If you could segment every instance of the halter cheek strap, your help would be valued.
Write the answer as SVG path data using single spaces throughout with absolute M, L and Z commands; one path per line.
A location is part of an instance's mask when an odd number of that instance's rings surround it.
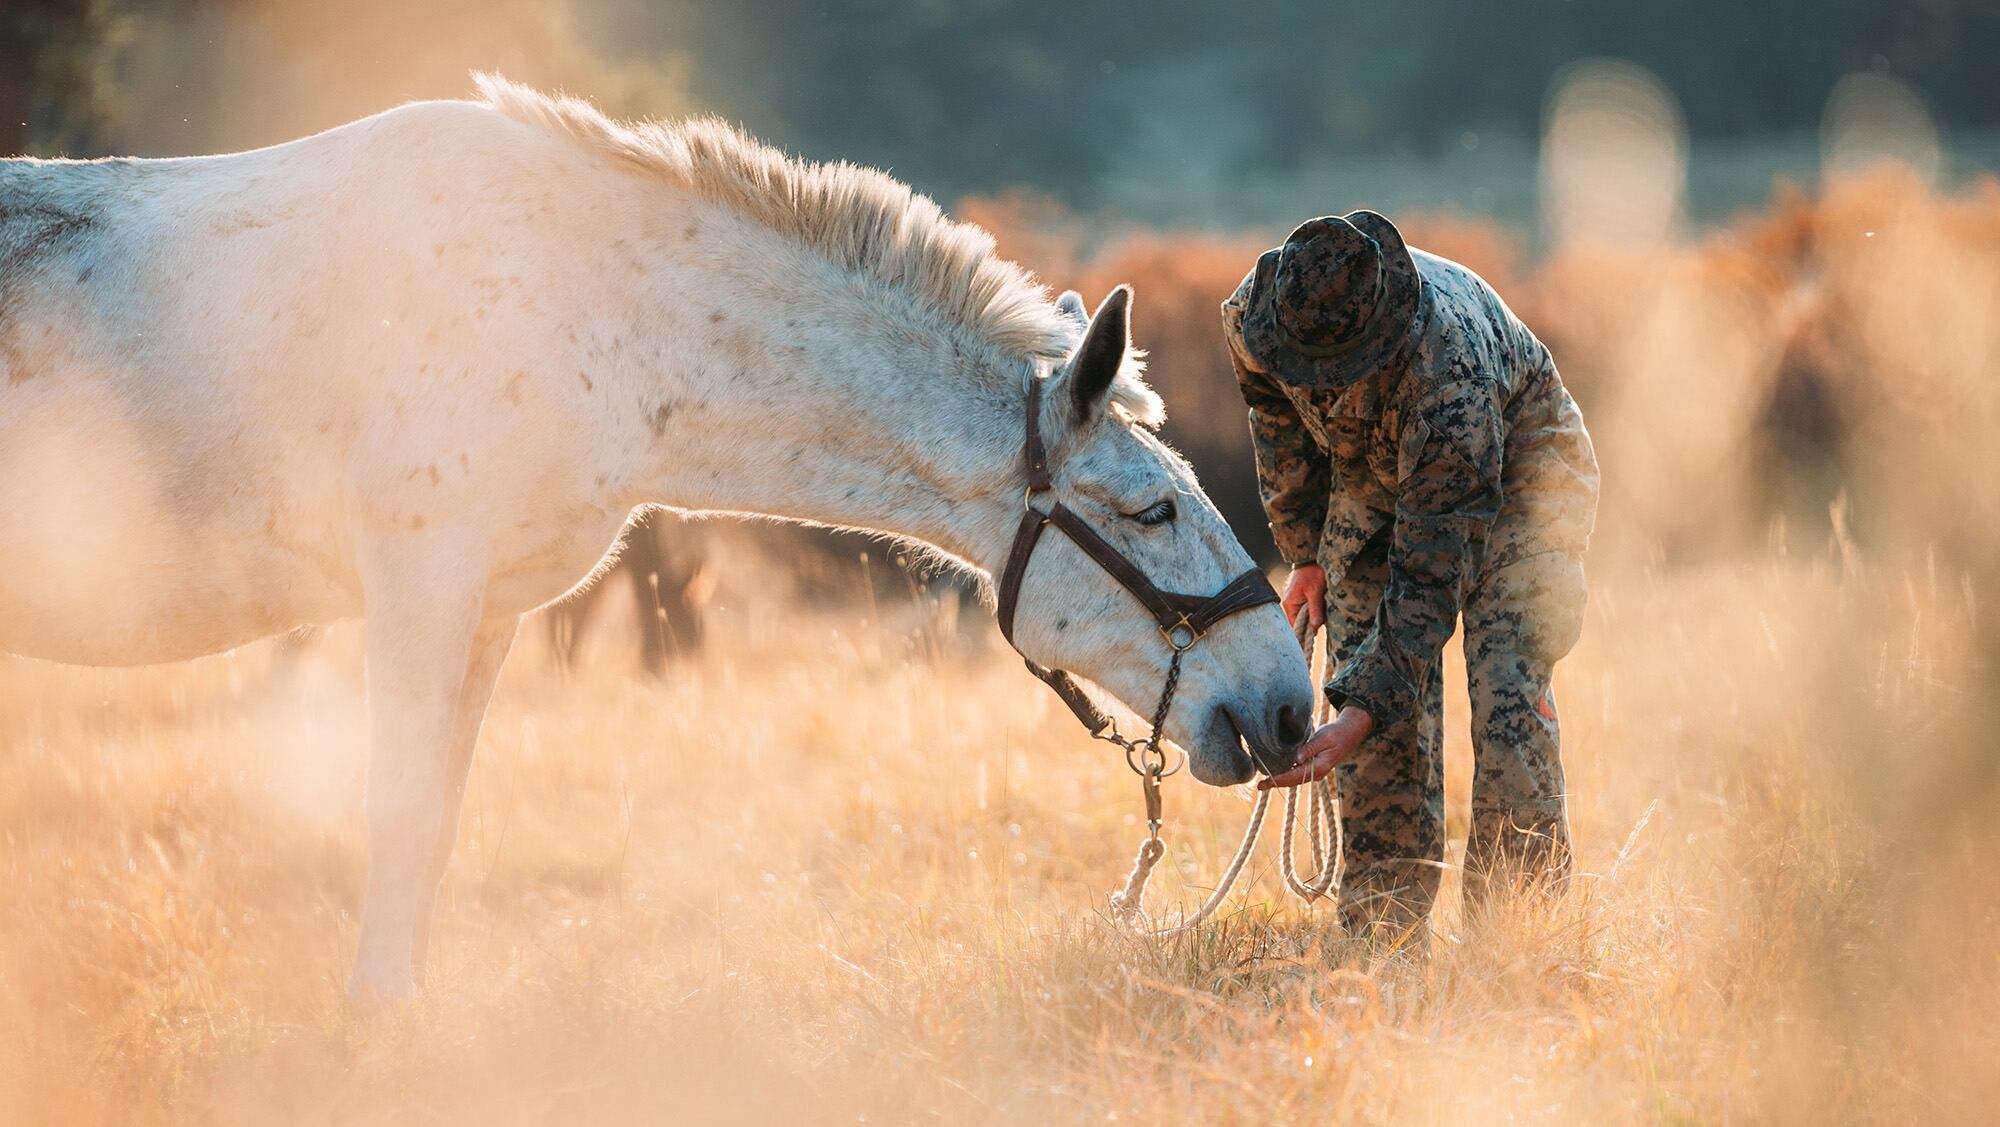
M 1155 619 L 1161 635 L 1174 652 L 1173 670 L 1157 716 L 1162 722 L 1181 655 L 1194 646 L 1215 625 L 1235 613 L 1280 601 L 1261 571 L 1252 567 L 1209 597 L 1162 591 L 1130 560 L 1064 504 L 1057 502 L 1043 512 L 1033 506 L 1035 496 L 1053 489 L 1046 450 L 1039 431 L 1042 381 L 1038 378 L 1030 382 L 1027 403 L 1025 455 L 1027 482 L 1024 510 L 998 583 L 998 621 L 1004 637 L 1018 650 L 1012 634 L 1024 573 L 1046 527 L 1054 525 L 1142 604 Z M 1051 687 L 1093 736 L 1100 736 L 1113 724 L 1066 671 L 1044 667 L 1023 655 L 1028 670 Z M 1160 737 L 1157 729 L 1150 738 L 1156 743 Z

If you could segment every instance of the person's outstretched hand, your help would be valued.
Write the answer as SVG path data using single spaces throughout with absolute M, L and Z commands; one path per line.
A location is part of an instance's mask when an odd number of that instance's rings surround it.
M 1302 564 L 1292 569 L 1280 604 L 1288 622 L 1297 623 L 1301 606 L 1306 609 L 1310 630 L 1317 632 L 1325 622 L 1325 601 L 1327 581 L 1324 569 L 1314 564 Z
M 1259 790 L 1296 786 L 1322 778 L 1354 755 L 1374 727 L 1373 717 L 1365 710 L 1353 704 L 1342 708 L 1335 718 L 1312 734 L 1301 748 L 1297 765 L 1290 770 L 1261 780 L 1257 784 Z

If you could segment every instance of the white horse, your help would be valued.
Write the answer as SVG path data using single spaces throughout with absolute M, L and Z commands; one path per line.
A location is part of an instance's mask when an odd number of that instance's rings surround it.
M 922 542 L 988 575 L 1002 563 L 1023 502 L 1022 418 L 1030 381 L 1046 380 L 1040 424 L 1057 468 L 1056 494 L 1168 590 L 1210 592 L 1251 564 L 1182 461 L 1150 434 L 1163 412 L 1129 351 L 1124 290 L 1093 323 L 1073 293 L 1055 303 L 1023 270 L 993 256 L 991 239 L 878 171 L 797 161 L 711 119 L 635 126 L 495 78 L 480 78 L 481 100 L 411 104 L 301 140 L 244 154 L 172 160 L 0 161 L 0 649 L 58 661 L 119 666 L 191 659 L 304 625 L 364 617 L 370 713 L 369 866 L 353 992 L 408 995 L 424 968 L 433 896 L 451 847 L 475 735 L 520 619 L 588 578 L 636 505 L 750 513 L 880 531 Z M 1245 744 L 1268 766 L 1290 762 L 1313 698 L 1297 644 L 1274 606 L 1230 618 L 1190 654 L 1167 736 L 1188 750 L 1196 777 L 1220 785 L 1250 777 Z M 1142 709 L 1157 696 L 1169 651 L 1139 604 L 1071 543 L 1044 544 L 1026 574 L 1015 642 L 1035 662 L 1075 670 Z M 1088 333 L 1099 343 L 1103 363 L 1072 363 Z

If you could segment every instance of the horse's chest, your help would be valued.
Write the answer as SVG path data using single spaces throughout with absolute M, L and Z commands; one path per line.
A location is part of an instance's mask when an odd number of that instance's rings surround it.
M 493 565 L 486 598 L 490 611 L 511 614 L 526 613 L 563 597 L 591 574 L 613 545 L 629 514 L 584 504 L 558 517 L 512 522 L 495 537 Z

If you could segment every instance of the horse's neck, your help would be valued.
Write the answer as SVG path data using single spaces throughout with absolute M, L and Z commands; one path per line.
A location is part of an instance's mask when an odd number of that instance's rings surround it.
M 971 369 L 944 333 L 887 333 L 859 297 L 813 288 L 814 272 L 801 272 L 797 292 L 773 293 L 768 274 L 752 280 L 706 277 L 696 289 L 706 300 L 692 305 L 685 300 L 651 331 L 664 334 L 644 352 L 667 357 L 661 368 L 628 368 L 639 409 L 623 430 L 637 439 L 630 462 L 636 499 L 692 509 L 747 512 L 886 532 L 923 541 L 987 570 L 997 568 L 1013 527 L 1008 488 L 1021 467 L 1021 392 Z

